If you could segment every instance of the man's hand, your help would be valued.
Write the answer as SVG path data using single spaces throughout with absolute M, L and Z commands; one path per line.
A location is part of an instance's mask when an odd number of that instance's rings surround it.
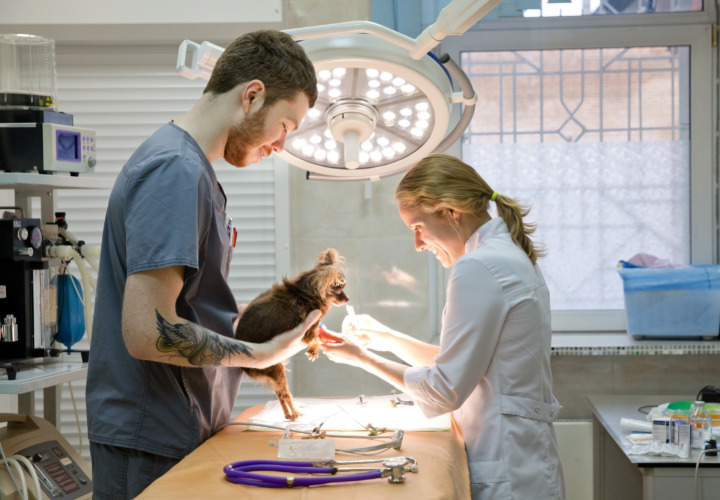
M 307 347 L 302 341 L 305 332 L 315 323 L 319 320 L 322 314 L 320 310 L 315 310 L 310 313 L 303 322 L 291 330 L 277 335 L 267 342 L 262 344 L 253 344 L 264 350 L 269 361 L 265 366 L 270 366 L 282 362 Z

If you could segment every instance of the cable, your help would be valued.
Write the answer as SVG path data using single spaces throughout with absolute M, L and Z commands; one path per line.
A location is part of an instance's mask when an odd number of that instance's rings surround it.
M 657 406 L 655 405 L 646 405 L 638 408 L 638 412 L 648 415 L 651 412 L 649 411 Z
M 10 457 L 21 462 L 27 469 L 29 474 L 33 480 L 35 487 L 35 491 L 36 499 L 39 500 L 42 498 L 42 493 L 37 473 L 34 467 L 30 461 L 25 457 L 21 455 L 17 454 Z
M 19 495 L 23 498 L 29 500 L 26 480 L 22 468 L 16 459 L 11 457 L 5 461 L 13 465 L 16 469 L 20 478 L 22 488 L 22 492 L 18 491 Z
M 10 469 L 8 460 L 5 455 L 2 445 L 0 443 L 0 456 L 2 457 L 1 463 L 5 464 L 7 470 L 11 480 L 16 490 L 17 490 L 19 494 L 21 490 L 17 483 L 13 474 Z M 28 500 L 26 492 L 25 497 L 21 496 L 21 500 Z M 21 474 L 20 474 L 24 485 L 24 478 L 21 470 L 20 469 Z M 17 465 L 17 461 L 13 462 Z
M 699 493 L 698 472 L 701 460 L 705 453 L 710 452 L 715 452 L 720 451 L 720 449 L 716 448 L 705 449 L 701 450 L 700 454 L 696 463 L 695 470 L 694 478 L 695 492 L 695 500 L 699 500 Z
M 70 381 L 67 382 L 75 415 L 75 419 L 78 431 L 79 447 L 79 453 L 82 454 L 83 450 L 83 445 L 82 432 L 79 414 L 71 383 Z

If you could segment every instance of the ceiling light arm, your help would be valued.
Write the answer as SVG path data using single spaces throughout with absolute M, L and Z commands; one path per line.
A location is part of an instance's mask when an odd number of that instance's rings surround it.
M 448 35 L 462 35 L 501 2 L 501 0 L 454 0 L 441 10 L 436 21 L 425 29 L 414 41 L 414 47 L 408 52 L 412 58 L 418 59 L 435 47 Z
M 351 21 L 324 25 L 284 30 L 288 34 L 296 41 L 331 37 L 349 34 L 370 34 L 400 47 L 409 52 L 414 50 L 415 41 L 411 38 L 379 24 L 367 21 Z M 217 60 L 225 49 L 206 40 L 200 44 L 185 39 L 181 44 L 179 48 L 176 68 L 178 73 L 187 79 L 200 79 L 208 80 Z M 187 66 L 188 56 L 193 57 Z
M 370 34 L 403 48 L 409 52 L 413 49 L 415 43 L 414 39 L 379 24 L 368 21 L 351 21 L 345 22 L 300 28 L 288 29 L 283 31 L 291 36 L 294 40 L 299 41 L 350 34 Z
M 464 103 L 462 114 L 454 129 L 449 133 L 433 151 L 435 153 L 439 153 L 444 151 L 450 147 L 455 141 L 459 139 L 463 132 L 469 124 L 472 118 L 477 100 L 477 95 L 474 90 L 471 82 L 463 70 L 452 60 L 448 54 L 444 54 L 438 59 L 448 71 L 453 79 L 457 81 L 462 92 L 458 102 Z
M 190 79 L 195 79 L 200 78 L 208 81 L 218 59 L 225 49 L 219 46 L 206 41 L 199 44 L 188 40 L 184 40 L 179 47 L 176 68 L 177 72 L 184 77 Z M 186 65 L 188 54 L 193 56 L 189 66 Z

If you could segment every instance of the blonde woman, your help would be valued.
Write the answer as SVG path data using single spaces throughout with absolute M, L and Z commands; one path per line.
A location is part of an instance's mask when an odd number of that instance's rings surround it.
M 491 189 L 474 168 L 449 155 L 436 154 L 423 159 L 405 174 L 394 193 L 400 216 L 413 233 L 416 251 L 431 251 L 444 267 L 451 268 L 439 347 L 393 330 L 364 314 L 346 318 L 343 328 L 346 335 L 341 341 L 325 344 L 324 351 L 331 360 L 364 368 L 412 397 L 428 418 L 451 412 L 463 435 L 466 446 L 473 499 L 564 499 L 564 480 L 553 424 L 561 409 L 553 395 L 550 362 L 551 335 L 549 293 L 536 259 L 543 254 L 530 239 L 535 227 L 523 220 L 528 211 L 513 199 Z M 396 363 L 369 351 L 390 351 L 408 364 Z M 494 202 L 500 217 L 492 218 L 487 210 Z

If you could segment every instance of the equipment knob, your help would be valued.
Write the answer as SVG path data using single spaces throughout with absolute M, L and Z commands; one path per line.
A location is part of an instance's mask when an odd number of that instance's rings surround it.
M 25 247 L 17 249 L 17 254 L 21 256 L 25 256 L 32 257 L 34 253 L 34 251 L 32 247 Z
M 32 461 L 35 462 L 40 462 L 44 458 L 42 454 L 39 451 L 32 456 Z
M 96 164 L 96 160 L 94 157 L 90 156 L 87 160 L 88 166 L 90 168 L 94 168 Z

